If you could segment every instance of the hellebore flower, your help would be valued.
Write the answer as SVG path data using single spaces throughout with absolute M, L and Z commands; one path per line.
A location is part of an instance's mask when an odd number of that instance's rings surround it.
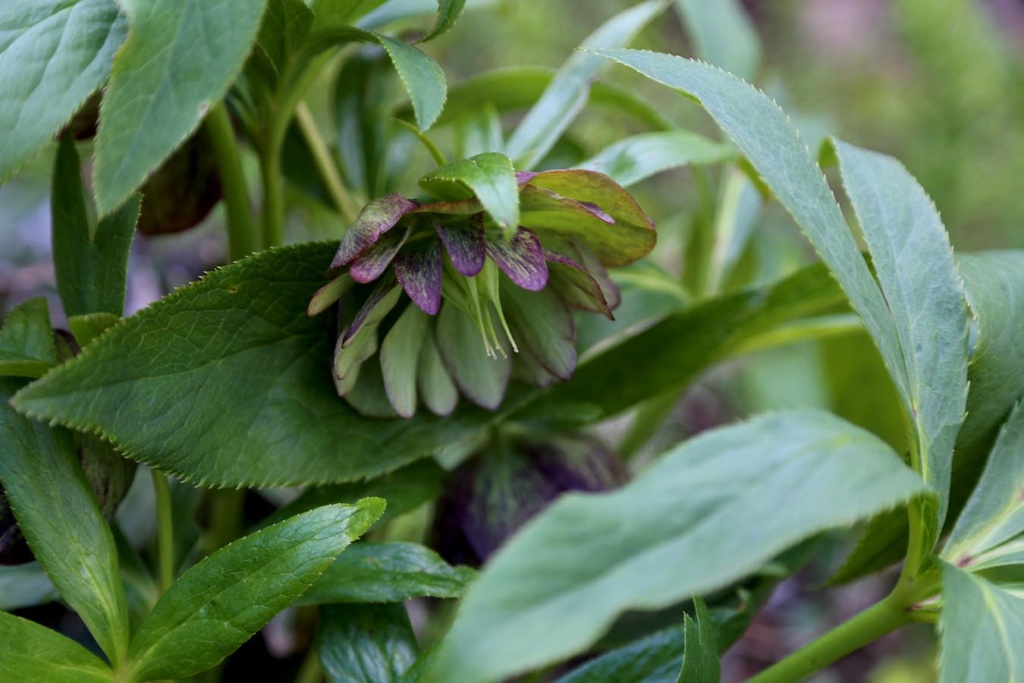
M 542 441 L 497 441 L 456 469 L 450 483 L 439 500 L 435 518 L 432 545 L 447 562 L 478 566 L 484 563 L 512 534 L 562 494 L 569 491 L 606 491 L 624 484 L 628 478 L 622 461 L 595 439 L 583 436 L 561 436 Z
M 412 417 L 420 402 L 437 415 L 451 414 L 461 393 L 480 406 L 493 410 L 500 404 L 511 378 L 541 386 L 570 377 L 576 365 L 575 330 L 571 308 L 611 315 L 620 298 L 604 267 L 625 265 L 649 253 L 656 239 L 652 223 L 625 189 L 603 174 L 578 169 L 515 174 L 507 158 L 493 152 L 444 166 L 419 181 L 432 196 L 422 202 L 393 193 L 369 202 L 343 237 L 328 273 L 333 279 L 314 295 L 307 312 L 314 316 L 338 302 L 338 333 L 332 370 L 337 391 L 357 410 L 367 415 Z M 471 175 L 481 169 L 507 169 L 507 173 Z

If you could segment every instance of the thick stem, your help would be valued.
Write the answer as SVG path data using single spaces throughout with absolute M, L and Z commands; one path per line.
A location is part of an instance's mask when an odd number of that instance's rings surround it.
M 794 683 L 799 681 L 907 623 L 913 620 L 905 602 L 906 596 L 900 591 L 895 591 L 891 595 L 772 666 L 751 678 L 747 683 Z
M 285 231 L 285 213 L 283 180 L 280 167 L 280 144 L 267 144 L 261 151 L 260 158 L 260 168 L 264 191 L 263 222 L 263 244 L 264 248 L 279 246 L 284 243 Z
M 168 478 L 153 469 L 151 472 L 155 494 L 158 528 L 157 538 L 158 546 L 158 577 L 160 593 L 165 593 L 170 587 L 174 581 L 174 570 L 175 566 L 174 557 L 173 512 Z
M 244 176 L 237 142 L 232 125 L 223 101 L 220 101 L 211 109 L 204 124 L 216 157 L 225 202 L 230 260 L 237 260 L 259 249 L 258 235 L 250 207 L 248 192 Z
M 345 221 L 350 224 L 356 219 L 359 210 L 344 184 L 330 151 L 320 134 L 309 108 L 303 101 L 296 106 L 295 114 L 297 123 L 309 146 L 319 173 L 333 202 Z

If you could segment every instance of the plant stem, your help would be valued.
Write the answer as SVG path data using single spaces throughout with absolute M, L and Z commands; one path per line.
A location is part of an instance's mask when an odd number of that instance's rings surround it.
M 310 647 L 295 678 L 294 683 L 320 683 L 323 679 L 323 672 L 316 647 Z
M 280 145 L 271 143 L 263 148 L 260 155 L 260 167 L 264 193 L 263 220 L 263 247 L 266 248 L 283 245 L 285 236 L 285 216 L 283 178 L 281 172 L 279 159 L 280 153 Z
M 296 121 L 308 144 L 318 170 L 332 201 L 346 222 L 350 224 L 355 220 L 358 214 L 358 208 L 344 184 L 329 149 L 321 136 L 311 113 L 305 102 L 300 102 L 296 107 L 295 113 Z
M 433 141 L 418 128 L 414 125 L 401 119 L 396 118 L 392 120 L 397 124 L 413 133 L 430 154 L 438 166 L 443 166 L 448 163 L 445 156 Z
M 151 470 L 155 494 L 158 528 L 157 538 L 158 546 L 158 577 L 160 593 L 165 593 L 170 587 L 174 581 L 174 555 L 173 512 L 168 479 L 157 470 Z
M 229 250 L 229 256 L 232 261 L 237 260 L 259 249 L 258 235 L 251 211 L 247 187 L 242 170 L 240 154 L 232 125 L 223 101 L 219 101 L 211 110 L 206 118 L 205 129 L 215 153 L 225 201 Z
M 799 681 L 907 623 L 912 619 L 905 603 L 905 594 L 897 590 L 881 601 L 765 670 L 751 678 L 747 683 L 793 683 Z
M 207 550 L 211 553 L 237 539 L 241 534 L 243 522 L 243 506 L 245 490 L 241 489 L 218 489 L 209 491 L 211 498 L 211 526 Z

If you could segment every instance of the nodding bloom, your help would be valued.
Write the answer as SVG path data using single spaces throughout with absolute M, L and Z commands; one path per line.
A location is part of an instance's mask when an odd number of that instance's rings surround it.
M 576 364 L 574 309 L 595 312 L 611 317 L 620 297 L 604 266 L 623 266 L 649 253 L 655 242 L 654 226 L 632 197 L 608 176 L 584 169 L 515 174 L 515 190 L 519 204 L 518 225 L 501 226 L 473 192 L 416 200 L 393 193 L 369 202 L 343 237 L 329 270 L 330 282 L 313 295 L 308 311 L 313 316 L 337 304 L 337 336 L 332 373 L 338 394 L 365 415 L 412 417 L 420 402 L 437 415 L 451 414 L 460 393 L 483 408 L 497 409 L 511 379 L 541 386 L 570 378 Z M 436 189 L 426 176 L 420 185 Z

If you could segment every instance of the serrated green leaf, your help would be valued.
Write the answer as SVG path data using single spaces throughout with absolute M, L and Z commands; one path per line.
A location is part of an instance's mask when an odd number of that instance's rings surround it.
M 108 329 L 119 323 L 121 319 L 117 314 L 100 313 L 72 316 L 68 317 L 68 326 L 80 347 L 84 347 Z
M 688 614 L 684 615 L 685 648 L 683 661 L 676 683 L 719 683 L 722 676 L 713 624 L 706 603 L 698 596 L 695 600 L 695 615 L 692 619 Z
M 35 152 L 45 145 L 107 79 L 115 52 L 124 40 L 127 30 L 127 23 L 113 0 L 33 0 L 6 4 L 0 19 L 0 180 L 5 179 Z
M 432 40 L 447 32 L 455 23 L 465 6 L 467 0 L 437 0 L 438 8 L 438 15 L 435 25 L 429 34 L 419 42 L 425 42 Z
M 6 402 L 24 383 L 20 381 L 4 379 L 0 381 L 0 481 L 20 527 L 33 552 L 66 602 L 78 613 L 111 661 L 117 663 L 123 662 L 128 640 L 128 617 L 124 591 L 119 578 L 117 556 L 113 538 L 80 464 L 78 451 L 70 433 L 62 429 L 53 429 L 15 413 Z
M 675 0 L 675 6 L 682 18 L 698 58 L 723 69 L 747 81 L 753 81 L 761 62 L 761 44 L 753 23 L 743 6 L 738 0 L 717 0 L 713 2 L 698 0 Z
M 905 376 L 903 400 L 915 429 L 917 470 L 940 496 L 937 524 L 926 543 L 928 551 L 937 540 L 946 513 L 955 440 L 964 418 L 967 393 L 967 312 L 965 296 L 946 231 L 930 198 L 900 163 L 890 157 L 866 151 L 834 139 L 830 142 L 839 160 L 844 185 L 854 207 L 884 297 L 893 318 L 903 362 L 900 368 L 890 368 L 890 374 Z
M 131 33 L 117 54 L 101 107 L 100 122 L 96 140 L 95 187 L 97 207 L 101 216 L 112 212 L 196 129 L 208 109 L 222 97 L 241 70 L 256 37 L 267 0 L 250 0 L 240 3 L 223 0 L 120 0 L 131 25 Z
M 266 9 L 257 36 L 257 42 L 265 51 L 279 72 L 285 68 L 294 54 L 298 51 L 313 25 L 314 14 L 303 0 L 267 0 Z
M 620 683 L 675 683 L 681 666 L 685 639 L 682 626 L 662 630 L 634 642 L 601 655 L 559 679 L 556 683 L 606 683 L 611 680 Z
M 58 592 L 38 562 L 31 562 L 20 565 L 6 566 L 0 566 L 0 611 L 11 611 L 43 604 L 50 602 L 58 598 Z
M 132 641 L 129 654 L 135 680 L 188 677 L 213 667 L 261 628 L 277 613 L 308 588 L 342 551 L 377 520 L 384 508 L 383 500 L 370 498 L 353 505 L 329 505 L 299 515 L 240 539 L 209 556 L 182 575 L 158 601 Z
M 842 294 L 825 269 L 818 265 L 806 268 L 790 277 L 768 286 L 710 300 L 699 305 L 671 315 L 648 329 L 600 353 L 590 353 L 576 368 L 572 381 L 555 387 L 538 401 L 523 409 L 526 415 L 540 416 L 560 405 L 578 403 L 597 406 L 605 416 L 613 415 L 658 395 L 683 388 L 704 368 L 729 356 L 740 343 L 787 321 L 832 312 L 842 304 Z
M 422 188 L 444 200 L 458 200 L 475 196 L 489 215 L 508 236 L 519 226 L 519 190 L 511 160 L 503 154 L 495 152 L 486 152 L 473 157 L 456 161 L 441 167 L 421 178 L 419 183 Z
M 983 474 L 954 528 L 941 555 L 958 567 L 974 571 L 983 567 L 1005 564 L 1004 554 L 1020 553 L 1010 542 L 1024 533 L 1024 458 L 1020 457 L 1024 449 L 1024 412 L 1018 405 L 1005 424 L 989 457 Z
M 578 165 L 579 168 L 597 171 L 609 176 L 623 187 L 628 187 L 664 171 L 691 164 L 705 164 L 721 162 L 734 157 L 736 153 L 732 147 L 686 130 L 669 131 L 639 134 L 617 141 L 586 161 Z
M 335 605 L 322 609 L 316 644 L 321 664 L 329 683 L 400 683 L 405 673 L 417 658 L 418 646 L 404 604 L 391 605 Z
M 443 420 L 421 415 L 409 420 L 382 421 L 361 417 L 336 395 L 330 373 L 332 343 L 326 315 L 310 319 L 305 312 L 310 295 L 326 281 L 323 272 L 337 245 L 313 243 L 266 251 L 211 273 L 132 317 L 83 350 L 82 354 L 26 389 L 14 400 L 20 410 L 86 431 L 103 433 L 129 456 L 186 480 L 218 486 L 271 486 L 349 481 L 380 475 L 418 459 L 489 424 L 495 417 L 470 408 Z
M 433 59 L 418 49 L 406 43 L 384 35 L 350 26 L 338 26 L 314 32 L 309 38 L 310 52 L 317 52 L 336 44 L 355 41 L 377 43 L 386 51 L 410 98 L 418 127 L 423 131 L 428 130 L 442 113 L 446 97 L 446 80 L 443 70 Z
M 442 644 L 428 681 L 489 682 L 564 658 L 585 649 L 623 610 L 664 608 L 690 595 L 714 590 L 744 576 L 787 547 L 822 530 L 847 525 L 925 491 L 925 484 L 878 438 L 827 413 L 809 410 L 765 415 L 739 425 L 708 432 L 677 447 L 629 485 L 607 494 L 567 494 L 513 538 L 493 559 L 468 591 L 452 629 Z
M 102 661 L 75 642 L 49 629 L 23 618 L 0 612 L 0 680 L 11 681 L 44 681 L 48 683 L 112 683 L 114 673 Z
M 939 664 L 939 683 L 988 683 L 996 681 L 1016 681 L 1024 679 L 1024 651 L 1020 647 L 1024 634 L 1024 598 L 1009 592 L 979 577 L 944 563 L 942 570 L 943 588 L 943 608 L 939 624 L 941 636 L 941 652 Z
M 396 542 L 378 543 L 362 542 L 352 546 L 338 558 L 295 604 L 360 603 L 402 602 L 414 597 L 457 598 L 475 577 L 477 572 L 465 566 L 452 567 L 429 548 L 414 543 Z
M 51 196 L 53 256 L 58 289 L 66 313 L 69 317 L 98 313 L 107 313 L 119 316 L 123 314 L 129 253 L 140 210 L 140 198 L 137 194 L 115 212 L 101 219 L 95 229 L 91 229 L 85 202 L 78 155 L 73 141 L 65 136 L 60 143 L 54 170 Z
M 529 170 L 535 167 L 551 149 L 585 105 L 588 97 L 590 81 L 594 79 L 602 65 L 600 58 L 587 52 L 577 51 L 566 60 L 540 98 L 521 121 L 509 140 L 506 151 L 519 170 Z M 612 17 L 583 41 L 580 47 L 594 50 L 621 47 L 630 43 L 638 32 L 666 8 L 667 4 L 664 0 L 647 0 Z
M 0 376 L 39 377 L 59 363 L 51 329 L 48 306 L 45 298 L 40 297 L 28 300 L 11 311 L 3 321 L 0 330 Z

